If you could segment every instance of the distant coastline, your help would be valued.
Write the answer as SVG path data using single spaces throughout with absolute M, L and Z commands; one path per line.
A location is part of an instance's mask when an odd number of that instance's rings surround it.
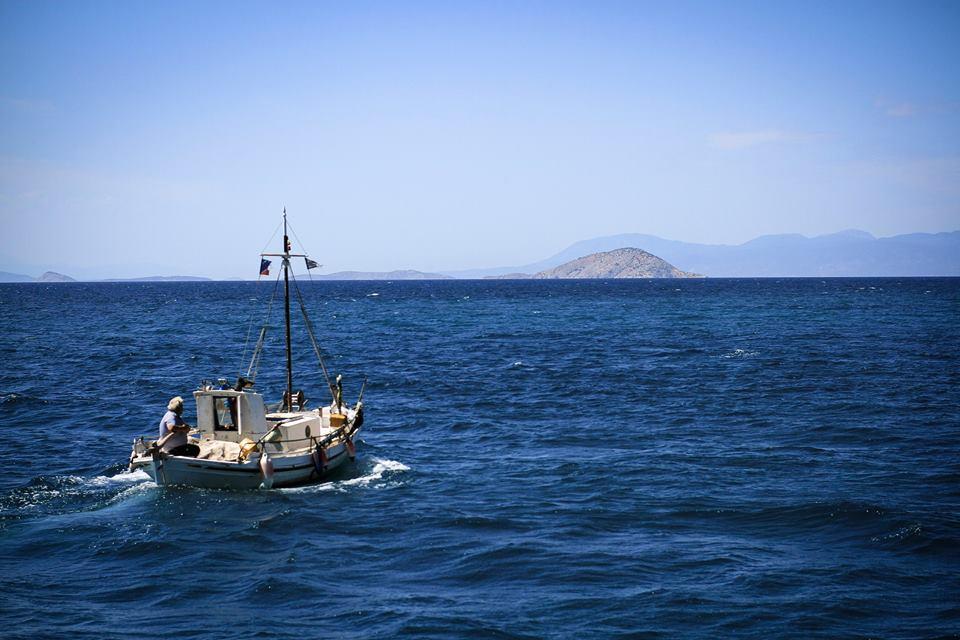
M 690 243 L 641 234 L 623 234 L 580 241 L 545 259 L 524 265 L 477 269 L 428 272 L 409 269 L 386 271 L 343 271 L 324 274 L 311 273 L 308 279 L 318 281 L 386 281 L 470 279 L 522 279 L 541 278 L 678 277 L 662 271 L 660 276 L 605 270 L 598 265 L 578 270 L 576 275 L 552 272 L 563 265 L 603 253 L 630 248 L 650 254 L 680 272 L 716 278 L 875 277 L 960 277 L 960 231 L 910 234 L 878 238 L 860 229 L 812 237 L 796 234 L 766 235 L 738 245 L 717 245 Z M 14 272 L 0 271 L 0 283 L 110 282 L 114 283 L 252 281 L 257 278 L 212 278 L 204 276 L 182 275 L 119 278 L 80 279 L 59 272 L 48 271 L 37 277 Z
M 196 276 L 154 276 L 130 278 L 116 278 L 85 280 L 80 280 L 67 275 L 56 272 L 48 271 L 38 277 L 32 277 L 27 275 L 7 272 L 0 272 L 0 283 L 55 283 L 98 282 L 120 283 L 129 282 L 133 283 L 140 282 L 213 282 L 212 278 Z
M 209 277 L 193 276 L 147 276 L 149 277 L 125 278 L 115 278 L 100 280 L 102 282 L 194 282 L 215 281 Z

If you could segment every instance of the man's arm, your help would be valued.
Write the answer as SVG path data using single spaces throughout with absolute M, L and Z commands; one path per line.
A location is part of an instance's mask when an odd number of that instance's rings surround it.
M 179 425 L 175 422 L 167 422 L 165 426 L 169 435 L 170 434 L 180 432 L 189 432 L 192 427 L 188 424 L 182 421 Z
M 175 421 L 165 423 L 166 434 L 157 440 L 153 447 L 153 448 L 158 449 L 164 445 L 175 433 L 182 432 L 188 432 L 192 427 L 184 422 L 178 426 Z
M 177 431 L 177 426 L 175 422 L 170 421 L 165 423 L 165 427 L 166 435 L 169 435 Z

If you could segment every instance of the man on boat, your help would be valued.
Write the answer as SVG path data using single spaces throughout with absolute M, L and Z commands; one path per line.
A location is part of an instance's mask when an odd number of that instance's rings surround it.
M 191 427 L 182 420 L 181 416 L 184 407 L 182 398 L 178 396 L 171 399 L 167 406 L 167 411 L 159 423 L 159 438 L 157 444 L 161 446 L 162 450 L 173 455 L 195 457 L 199 452 L 199 447 L 194 444 L 189 444 L 187 435 Z

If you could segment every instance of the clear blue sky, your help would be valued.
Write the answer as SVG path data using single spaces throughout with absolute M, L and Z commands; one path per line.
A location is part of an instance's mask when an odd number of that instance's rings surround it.
M 1 2 L 0 10 L 0 270 L 32 273 L 54 268 L 83 278 L 164 274 L 255 277 L 258 254 L 287 207 L 298 235 L 327 271 L 408 268 L 435 270 L 519 264 L 543 258 L 580 239 L 637 231 L 685 241 L 739 243 L 761 234 L 795 232 L 813 235 L 854 227 L 882 235 L 960 229 L 960 2 L 471 3 Z

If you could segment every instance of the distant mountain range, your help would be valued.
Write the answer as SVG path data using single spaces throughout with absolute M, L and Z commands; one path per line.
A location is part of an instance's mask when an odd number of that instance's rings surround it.
M 37 278 L 21 274 L 0 271 L 0 282 L 8 283 L 25 282 L 36 282 Z
M 412 270 L 396 270 L 388 272 L 370 272 L 346 271 L 327 274 L 314 274 L 310 277 L 314 280 L 434 280 L 452 279 L 452 277 L 444 274 L 423 272 Z M 0 283 L 55 282 L 76 282 L 74 278 L 53 272 L 47 272 L 38 278 L 20 274 L 0 271 Z M 91 282 L 108 282 L 112 283 L 133 282 L 201 282 L 212 281 L 212 278 L 193 276 L 150 276 L 146 277 L 100 279 Z M 246 281 L 250 278 L 232 278 L 228 281 Z
M 0 271 L 0 282 L 10 283 L 25 282 L 41 282 L 45 283 L 56 282 L 76 282 L 76 280 L 68 276 L 52 271 L 47 271 L 37 278 L 25 275 Z
M 77 280 L 69 276 L 52 271 L 48 271 L 36 278 L 31 276 L 20 274 L 0 271 L 0 283 L 54 282 L 77 282 Z M 120 278 L 97 280 L 97 282 L 159 282 L 172 281 L 176 282 L 191 281 L 210 281 L 211 278 L 191 276 L 148 276 L 150 277 L 128 278 Z
M 837 233 L 812 237 L 796 234 L 766 235 L 739 245 L 719 245 L 690 243 L 641 234 L 622 234 L 581 241 L 546 259 L 523 265 L 430 273 L 412 270 L 381 272 L 349 271 L 311 275 L 313 280 L 420 280 L 460 278 L 529 278 L 584 257 L 620 249 L 635 248 L 659 258 L 680 270 L 712 277 L 868 277 L 891 276 L 960 276 L 960 231 L 936 233 L 919 233 L 877 238 L 865 231 L 848 230 Z M 74 282 L 74 278 L 49 271 L 38 278 L 16 273 L 0 272 L 0 282 Z M 100 280 L 106 282 L 206 281 L 210 278 L 191 276 L 150 276 L 152 277 Z
M 712 277 L 857 277 L 892 276 L 960 276 L 960 231 L 930 234 L 920 233 L 878 238 L 864 231 L 850 230 L 837 233 L 813 237 L 793 234 L 763 236 L 739 245 L 708 245 L 669 240 L 646 234 L 626 234 L 602 237 L 579 242 L 544 260 L 526 265 L 444 272 L 449 276 L 464 278 L 503 277 L 510 273 L 517 277 L 538 273 L 587 255 L 628 247 L 637 247 L 657 256 L 680 269 Z

